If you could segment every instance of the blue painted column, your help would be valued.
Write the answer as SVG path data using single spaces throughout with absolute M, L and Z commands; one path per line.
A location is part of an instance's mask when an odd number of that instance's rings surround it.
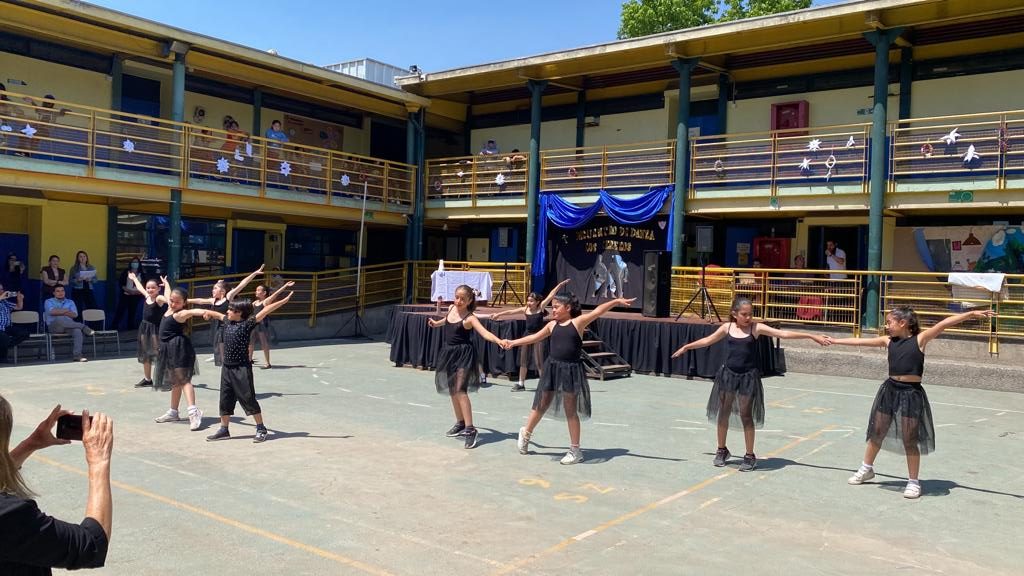
M 415 124 L 416 111 L 409 109 L 407 119 L 406 150 L 406 163 L 413 166 L 417 165 L 417 132 Z M 407 222 L 406 231 L 405 259 L 412 260 L 415 251 L 414 242 L 414 228 L 413 221 L 414 215 L 410 215 Z M 415 203 L 415 192 L 413 200 Z
M 182 193 L 180 188 L 173 188 L 170 192 L 169 223 L 169 238 L 167 268 L 166 273 L 168 278 L 175 281 L 179 279 L 181 255 L 181 215 Z M 175 54 L 172 72 L 172 120 L 179 122 L 184 122 L 185 72 L 185 54 Z M 185 171 L 187 163 L 181 167 Z
M 526 263 L 533 263 L 536 235 L 536 217 L 538 197 L 540 182 L 540 158 L 542 95 L 547 85 L 547 81 L 529 80 L 527 84 L 531 94 L 531 126 L 528 171 L 527 213 L 526 236 Z
M 683 240 L 684 236 L 685 202 L 689 192 L 690 166 L 689 126 L 690 114 L 691 73 L 699 62 L 697 58 L 680 59 L 673 61 L 673 66 L 679 74 L 679 96 L 676 135 L 676 159 L 674 179 L 674 223 L 672 243 L 672 266 L 683 266 L 685 262 L 685 248 Z
M 886 161 L 887 151 L 887 140 L 886 135 L 889 74 L 889 51 L 893 41 L 902 33 L 902 28 L 865 32 L 865 38 L 875 46 L 873 115 L 872 119 L 870 169 L 870 192 L 868 246 L 868 271 L 881 271 L 884 201 L 887 179 Z M 865 311 L 863 319 L 864 329 L 877 329 L 879 317 L 880 279 L 878 275 L 867 276 L 865 291 Z
M 116 54 L 112 57 L 110 74 L 111 80 L 111 109 L 117 111 L 121 111 L 123 86 L 123 65 L 124 59 L 122 55 Z
M 577 93 L 576 116 L 576 147 L 581 147 L 585 146 L 586 101 L 586 94 L 585 90 L 581 90 Z
M 727 124 L 729 105 L 730 89 L 731 87 L 728 74 L 721 73 L 718 79 L 718 92 L 717 113 L 719 124 L 719 134 L 726 134 L 728 131 Z
M 901 49 L 901 56 L 899 72 L 900 76 L 899 119 L 903 120 L 911 117 L 912 88 L 914 66 L 913 57 L 913 49 L 908 47 Z
M 251 134 L 254 136 L 262 136 L 262 90 L 256 87 L 253 91 L 253 122 Z
M 415 260 L 423 260 L 425 205 L 425 189 L 426 183 L 425 164 L 426 124 L 425 126 L 426 109 L 422 108 L 417 112 L 416 155 L 416 181 L 414 199 L 414 226 L 413 251 Z

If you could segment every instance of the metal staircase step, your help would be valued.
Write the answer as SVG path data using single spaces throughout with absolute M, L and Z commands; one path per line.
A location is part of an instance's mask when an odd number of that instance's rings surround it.
M 586 354 L 591 358 L 601 358 L 614 357 L 618 355 L 613 352 L 595 352 Z
M 583 347 L 591 347 L 601 345 L 603 342 L 600 340 L 585 340 L 581 343 Z

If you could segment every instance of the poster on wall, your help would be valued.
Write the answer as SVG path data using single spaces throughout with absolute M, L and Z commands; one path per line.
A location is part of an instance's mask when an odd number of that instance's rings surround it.
M 342 151 L 343 137 L 343 126 L 300 116 L 284 114 L 284 130 L 291 142 L 295 143 L 338 151 Z
M 665 249 L 667 218 L 660 218 L 637 225 L 623 226 L 606 217 L 596 217 L 585 226 L 575 230 L 569 230 L 551 226 L 549 232 L 552 244 L 556 274 L 555 282 L 569 278 L 568 290 L 576 294 L 582 305 L 591 307 L 615 298 L 637 298 L 632 307 L 638 309 L 642 306 L 643 278 L 643 256 L 645 251 Z
M 1024 231 L 1020 226 L 985 225 L 977 226 L 921 227 L 914 229 L 914 240 L 921 263 L 930 271 L 941 272 L 996 272 L 1016 274 L 1024 273 Z

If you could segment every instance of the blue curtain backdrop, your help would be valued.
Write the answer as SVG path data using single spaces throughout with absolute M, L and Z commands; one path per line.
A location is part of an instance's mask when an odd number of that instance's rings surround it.
M 616 197 L 604 190 L 598 190 L 599 200 L 591 206 L 580 207 L 552 193 L 542 193 L 540 196 L 538 221 L 532 272 L 533 276 L 533 289 L 542 293 L 545 289 L 545 277 L 547 269 L 547 235 L 549 222 L 560 228 L 567 229 L 575 229 L 583 226 L 595 216 L 603 208 L 608 216 L 618 223 L 624 225 L 634 225 L 645 222 L 655 217 L 660 211 L 668 197 L 672 198 L 667 228 L 666 245 L 665 249 L 671 251 L 674 226 L 674 208 L 675 198 L 673 184 L 654 188 L 641 197 L 627 200 Z

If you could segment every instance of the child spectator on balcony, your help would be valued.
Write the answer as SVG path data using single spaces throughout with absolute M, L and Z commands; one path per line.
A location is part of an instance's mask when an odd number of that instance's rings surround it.
M 479 155 L 484 156 L 493 156 L 499 154 L 499 149 L 497 145 L 495 140 L 491 139 L 492 140 L 488 140 L 480 151 Z
M 520 151 L 518 148 L 514 148 L 511 152 L 511 156 L 506 156 L 504 160 L 508 169 L 513 171 L 523 169 L 526 158 Z
M 0 82 L 0 126 L 5 127 L 0 132 L 0 148 L 5 149 L 10 153 L 16 155 L 24 156 L 25 152 L 19 149 L 19 145 L 25 145 L 19 139 L 18 135 L 20 131 L 24 126 L 24 113 L 21 106 L 14 105 L 6 93 L 6 86 Z

